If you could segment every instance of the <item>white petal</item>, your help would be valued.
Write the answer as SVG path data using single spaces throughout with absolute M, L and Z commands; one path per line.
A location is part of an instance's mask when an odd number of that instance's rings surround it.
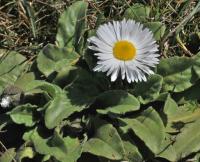
M 122 80 L 124 80 L 126 75 L 125 64 L 126 63 L 122 61 L 120 65 L 121 70 L 121 74 Z
M 111 76 L 111 81 L 113 82 L 117 79 L 119 71 L 119 67 L 117 67 L 113 72 Z
M 101 48 L 94 46 L 88 46 L 89 49 L 103 53 L 112 53 L 112 49 Z
M 129 70 L 126 68 L 126 75 L 128 83 L 131 83 L 131 78 Z
M 118 21 L 113 21 L 113 26 L 115 31 L 116 37 L 118 41 L 121 40 L 121 27 Z
M 116 42 L 115 35 L 113 35 L 113 31 L 109 28 L 107 24 L 106 25 L 100 26 L 97 30 L 97 36 L 102 40 L 106 42 L 106 43 L 111 45 L 111 46 Z
M 104 66 L 102 64 L 98 64 L 97 66 L 93 68 L 93 71 L 101 71 L 101 68 Z
M 94 44 L 99 47 L 104 47 L 105 49 L 105 47 L 109 49 L 110 49 L 114 48 L 109 44 L 108 44 L 105 42 L 101 40 L 96 37 L 92 36 L 94 37 L 92 37 L 88 39 L 89 42 Z
M 103 54 L 97 53 L 95 54 L 99 60 L 104 60 L 113 59 L 114 58 L 112 54 Z

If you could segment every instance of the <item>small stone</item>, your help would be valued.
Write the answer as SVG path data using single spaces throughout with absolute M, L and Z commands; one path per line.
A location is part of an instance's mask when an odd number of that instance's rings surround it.
M 8 96 L 6 96 L 2 98 L 0 104 L 2 108 L 8 108 L 10 105 L 10 97 Z

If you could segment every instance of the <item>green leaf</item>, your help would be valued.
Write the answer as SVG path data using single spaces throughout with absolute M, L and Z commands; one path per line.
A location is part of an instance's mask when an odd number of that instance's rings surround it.
M 198 119 L 200 118 L 200 108 L 195 108 L 195 110 L 190 110 L 187 104 L 185 107 L 184 105 L 179 107 L 178 106 L 174 100 L 170 98 L 170 95 L 165 103 L 164 110 L 164 111 L 166 114 L 168 118 L 168 122 L 174 123 L 178 122 L 182 122 L 186 123 L 189 122 L 193 122 Z
M 75 46 L 75 47 L 78 53 L 79 52 L 80 44 L 81 44 L 80 42 L 83 38 L 83 33 L 85 29 L 86 23 L 85 18 L 86 20 L 86 13 L 88 4 L 86 2 L 82 1 L 79 1 L 74 3 L 66 9 L 59 19 L 57 36 L 56 37 L 57 42 L 59 46 L 59 47 L 63 48 L 64 47 L 71 47 Z
M 171 57 L 166 59 L 162 59 L 160 62 L 160 63 L 157 68 L 157 73 L 163 76 L 164 80 L 163 81 L 163 91 L 167 91 L 180 92 L 185 90 L 193 85 L 197 78 L 193 78 L 192 68 L 191 67 L 193 64 L 193 60 L 189 58 L 184 57 L 180 57 L 174 56 L 176 57 Z
M 28 72 L 30 73 L 26 73 L 18 78 L 14 84 L 14 86 L 18 87 L 23 90 L 27 90 L 26 89 L 27 84 L 28 84 L 33 81 L 35 80 L 35 76 L 33 72 Z
M 50 160 L 51 156 L 50 155 L 46 155 L 42 158 L 41 162 L 48 162 Z
M 178 122 L 182 122 L 186 123 L 189 122 L 193 122 L 198 119 L 200 118 L 200 108 L 198 108 L 194 111 L 190 111 L 186 109 L 179 107 L 179 109 L 175 115 L 174 113 L 171 117 L 170 115 L 169 122 L 175 123 Z
M 73 64 L 78 60 L 79 56 L 73 49 L 69 48 L 59 48 L 53 45 L 49 44 L 48 45 L 44 47 L 44 48 L 39 54 L 37 58 L 37 64 L 40 71 L 47 77 L 53 73 L 53 72 L 57 72 L 58 73 L 63 69 L 71 69 Z
M 11 51 L 6 54 L 7 55 L 1 56 L 0 63 L 0 93 L 6 86 L 11 85 L 12 85 L 22 73 L 25 69 L 26 68 L 26 64 L 25 62 L 26 58 L 18 53 L 13 51 Z
M 148 19 L 150 12 L 150 8 L 149 6 L 145 6 L 141 4 L 137 3 L 135 3 L 135 4 L 127 9 L 124 14 L 124 17 L 128 19 L 133 19 L 139 21 L 145 21 L 147 17 Z
M 7 74 L 7 73 L 14 75 L 13 78 L 15 80 L 17 75 L 18 77 L 22 71 L 20 70 L 23 70 L 24 66 L 23 64 L 26 59 L 25 57 L 16 52 L 12 51 L 10 51 L 10 52 L 6 54 L 7 55 L 1 57 L 0 64 L 0 76 L 3 76 Z
M 1 153 L 0 162 L 12 162 L 13 161 L 16 154 L 15 149 L 16 148 L 11 148 L 7 150 L 2 154 Z
M 119 90 L 109 90 L 111 91 L 107 91 L 99 95 L 96 99 L 96 103 L 101 105 L 100 109 L 98 110 L 97 111 L 104 114 L 110 113 L 119 114 L 125 114 L 126 112 L 130 112 L 134 111 L 139 110 L 140 106 L 139 102 L 138 101 L 134 96 L 130 94 L 125 91 Z
M 172 116 L 177 113 L 178 109 L 178 105 L 177 104 L 170 96 L 169 94 L 168 96 L 165 103 L 164 108 L 164 113 L 167 115 L 168 119 L 171 115 Z
M 195 161 L 192 162 L 200 162 L 200 153 L 198 152 L 195 156 L 195 157 L 191 159 Z
M 156 75 L 152 75 L 148 78 L 147 82 L 141 82 L 136 85 L 132 92 L 132 94 L 133 94 L 138 97 L 139 101 L 143 104 L 146 104 L 153 101 L 159 97 L 159 93 L 161 89 L 163 80 L 162 76 L 155 74 Z
M 93 138 L 89 139 L 85 144 L 83 148 L 83 152 L 88 152 L 95 155 L 100 156 L 113 160 L 119 160 L 123 159 L 124 149 L 122 141 L 116 129 L 110 124 L 105 124 L 97 122 L 99 123 L 97 124 L 101 124 L 97 129 Z
M 27 84 L 25 91 L 26 93 L 30 93 L 35 91 L 36 90 L 41 93 L 42 92 L 47 92 L 53 99 L 56 95 L 57 94 L 62 92 L 62 89 L 56 85 L 43 81 L 39 80 L 34 80 Z
M 26 142 L 31 140 L 31 137 L 32 135 L 35 131 L 35 129 L 32 129 L 27 131 L 23 134 L 22 138 L 25 142 L 26 140 Z
M 178 107 L 177 103 L 169 96 L 168 97 L 165 103 L 164 110 L 165 115 L 166 113 L 167 119 L 167 127 L 166 125 L 167 132 L 174 133 L 179 131 L 184 125 L 184 123 L 188 123 L 193 122 L 199 119 L 200 117 L 200 109 L 196 107 L 194 109 L 196 110 L 190 110 L 189 108 L 189 104 Z
M 85 108 L 85 105 L 83 106 L 77 104 L 72 101 L 74 100 L 70 98 L 68 94 L 59 87 L 53 84 L 44 81 L 40 81 L 36 80 L 31 82 L 27 85 L 27 89 L 26 91 L 32 94 L 35 91 L 40 93 L 44 93 L 49 95 L 48 101 L 50 101 L 45 105 L 46 109 L 44 118 L 45 120 L 45 124 L 47 127 L 47 128 L 51 129 L 55 127 L 60 124 L 61 121 L 65 118 L 69 117 L 72 113 L 80 111 L 84 108 Z
M 65 118 L 69 117 L 72 113 L 81 111 L 83 108 L 84 107 L 80 107 L 72 103 L 65 93 L 64 92 L 62 93 L 57 93 L 55 97 L 51 100 L 45 112 L 45 124 L 47 128 L 51 129 L 59 125 L 61 121 Z
M 200 88 L 200 80 L 198 80 L 194 85 L 184 91 L 183 91 L 179 93 L 175 93 L 174 97 L 177 101 L 181 102 L 186 103 L 190 101 L 195 101 L 196 99 L 196 101 L 200 99 L 199 86 Z
M 72 104 L 79 106 L 83 108 L 90 106 L 94 101 L 95 99 L 99 94 L 101 92 L 100 89 L 102 82 L 97 78 L 93 75 L 87 71 L 83 69 L 79 68 L 78 70 L 77 68 L 77 75 L 75 79 L 71 85 L 64 88 L 66 92 L 68 97 L 70 100 Z M 103 86 L 105 86 L 104 84 Z
M 125 132 L 129 131 L 127 130 L 132 130 L 140 139 L 144 141 L 145 145 L 156 154 L 160 152 L 160 145 L 161 145 L 163 141 L 165 136 L 164 129 L 164 125 L 158 113 L 152 108 L 149 108 L 143 112 L 142 113 L 142 114 L 135 118 L 131 119 L 120 119 L 120 120 L 125 123 L 121 126 L 121 129 Z M 123 125 L 126 124 L 125 126 Z
M 196 131 L 199 130 L 200 130 L 200 120 L 198 120 L 196 121 L 188 124 L 182 129 L 181 133 L 180 133 L 176 136 L 176 140 L 174 144 L 174 147 L 177 154 L 178 159 L 177 160 L 181 159 L 185 157 L 194 152 L 196 152 L 200 150 L 200 141 L 199 143 L 200 135 L 200 131 Z
M 166 28 L 166 26 L 160 22 L 149 22 L 145 24 L 145 27 L 147 27 L 153 32 L 154 36 L 154 38 L 158 41 L 164 36 Z
M 34 111 L 36 110 L 37 106 L 29 104 L 25 104 L 27 105 L 22 105 L 18 106 L 8 113 L 13 121 L 18 124 L 23 124 L 28 127 L 30 127 L 34 125 L 36 121 L 35 122 L 34 115 Z
M 77 138 L 73 138 L 67 137 L 63 138 L 55 132 L 54 136 L 46 139 L 42 138 L 36 130 L 35 131 L 31 137 L 31 141 L 33 142 L 35 150 L 39 153 L 45 155 L 50 155 L 54 157 L 58 160 L 64 162 L 75 162 L 80 157 L 81 153 L 82 146 Z
M 136 146 L 136 145 L 133 140 L 132 140 L 128 134 L 123 134 L 122 137 L 123 142 L 125 150 L 125 154 L 124 155 L 126 160 L 127 158 L 127 161 L 132 162 L 142 162 L 144 160 L 137 147 Z
M 125 151 L 125 155 L 127 158 L 129 162 L 142 162 L 143 160 L 143 159 L 136 146 L 131 143 L 128 141 L 124 141 L 123 144 L 124 142 Z
M 24 148 L 19 150 L 17 153 L 16 157 L 17 161 L 22 162 L 23 159 L 26 158 L 32 159 L 34 157 L 35 153 L 32 147 L 24 147 Z
M 178 106 L 176 102 L 172 99 L 170 95 L 168 95 L 166 100 L 165 103 L 163 110 L 163 111 L 166 116 L 166 132 L 171 133 L 177 133 L 179 131 L 178 128 L 174 127 L 175 125 L 173 124 L 176 124 L 172 122 L 170 118 L 171 118 L 171 117 L 176 115 L 178 111 Z
M 75 79 L 77 74 L 76 73 L 77 67 L 75 66 L 66 66 L 65 68 L 61 69 L 53 80 L 52 83 L 61 86 L 59 87 L 64 87 L 71 84 Z
M 160 101 L 165 102 L 169 94 L 168 92 L 161 92 L 157 98 L 156 101 Z
M 176 152 L 172 144 L 173 142 L 170 138 L 169 134 L 168 136 L 167 134 L 166 137 L 160 147 L 160 151 L 161 150 L 156 156 L 157 157 L 161 157 L 166 159 L 170 161 L 176 161 L 177 157 Z

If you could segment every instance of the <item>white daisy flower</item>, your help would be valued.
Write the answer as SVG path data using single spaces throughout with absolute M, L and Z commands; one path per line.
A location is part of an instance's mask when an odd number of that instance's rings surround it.
M 107 76 L 111 75 L 111 81 L 115 81 L 120 73 L 123 80 L 126 78 L 129 83 L 134 82 L 143 81 L 147 81 L 145 74 L 151 75 L 155 73 L 150 69 L 160 62 L 158 58 L 161 55 L 157 54 L 158 51 L 158 47 L 151 31 L 143 26 L 143 25 L 132 20 L 125 20 L 120 21 L 113 21 L 112 23 L 108 23 L 100 26 L 97 30 L 97 36 L 90 37 L 88 40 L 92 45 L 88 47 L 96 52 L 95 54 L 98 59 L 97 66 L 92 70 L 100 72 L 107 72 Z

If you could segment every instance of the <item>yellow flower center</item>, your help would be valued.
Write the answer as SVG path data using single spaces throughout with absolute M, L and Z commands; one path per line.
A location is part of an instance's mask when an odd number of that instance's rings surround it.
M 125 61 L 134 59 L 136 55 L 136 47 L 131 43 L 127 41 L 124 40 L 116 42 L 113 48 L 113 53 L 115 57 L 116 58 L 120 60 L 121 60 Z

